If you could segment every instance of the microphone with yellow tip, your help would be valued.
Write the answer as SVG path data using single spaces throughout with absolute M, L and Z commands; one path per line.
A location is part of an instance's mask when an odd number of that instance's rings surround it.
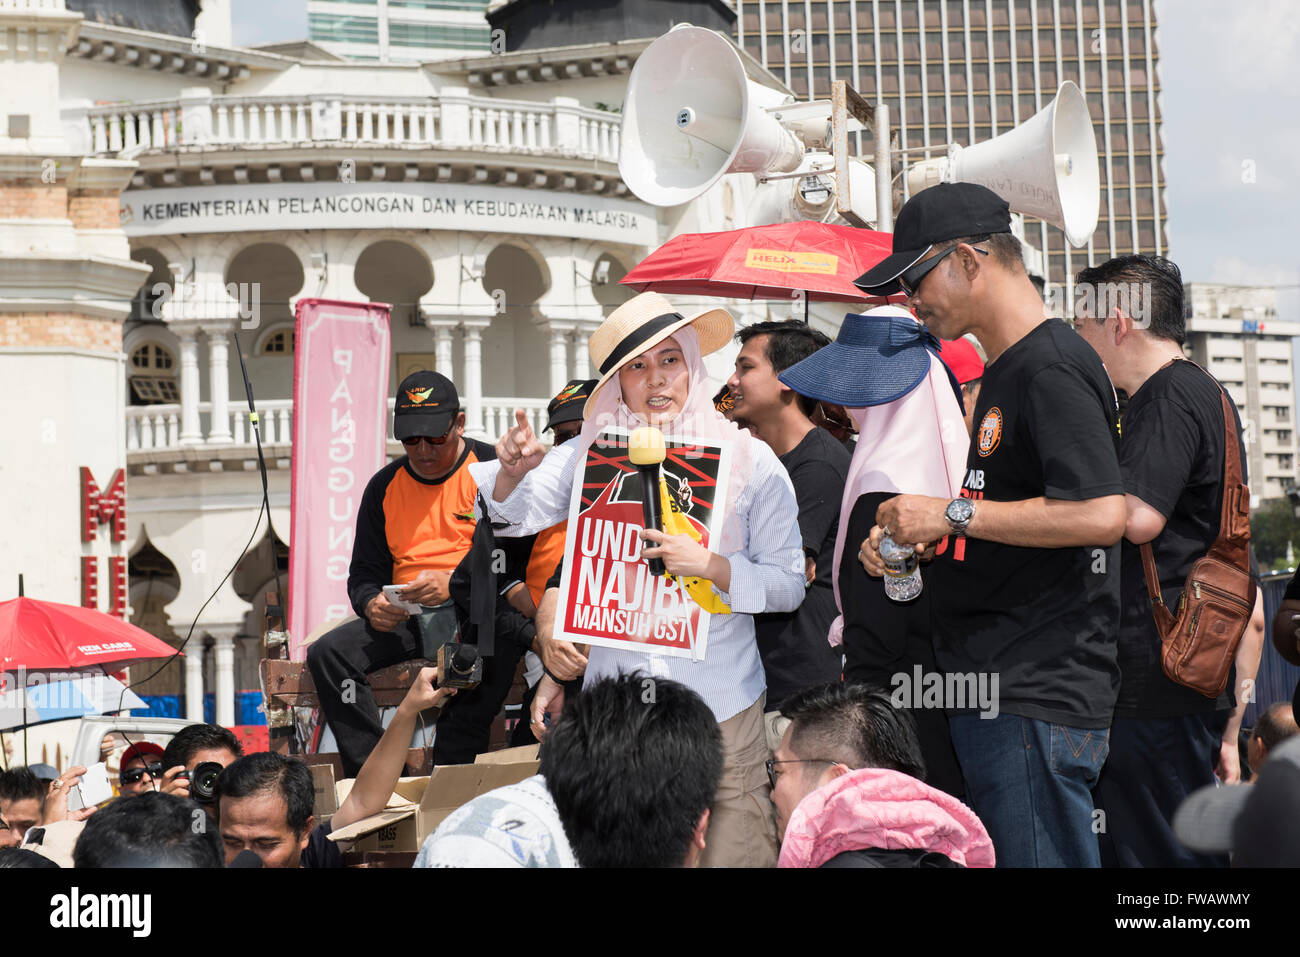
M 633 431 L 628 439 L 629 460 L 637 469 L 640 476 L 644 527 L 662 532 L 663 527 L 660 503 L 660 465 L 666 457 L 665 441 L 661 430 L 653 427 L 642 427 Z M 662 558 L 647 559 L 650 572 L 654 575 L 663 575 L 666 569 Z

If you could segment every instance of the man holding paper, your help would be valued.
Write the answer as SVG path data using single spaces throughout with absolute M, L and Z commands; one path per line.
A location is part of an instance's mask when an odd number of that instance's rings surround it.
M 589 350 L 601 377 L 588 402 L 581 438 L 545 453 L 523 415 L 497 446 L 498 461 L 471 466 L 493 521 L 507 523 L 497 534 L 526 535 L 571 517 L 565 560 L 567 589 L 549 590 L 538 615 L 539 631 L 553 620 L 556 638 L 580 632 L 572 604 L 559 596 L 592 587 L 579 579 L 576 554 L 614 540 L 619 546 L 590 564 L 602 573 L 600 592 L 629 625 L 630 633 L 592 641 L 585 681 L 640 670 L 649 676 L 643 699 L 653 707 L 655 676 L 678 680 L 701 695 L 720 724 L 725 752 L 723 779 L 714 807 L 703 866 L 773 866 L 777 845 L 764 762 L 769 757 L 762 724 L 765 684 L 754 632 L 753 614 L 794 610 L 804 597 L 804 567 L 795 496 L 787 475 L 772 451 L 717 413 L 710 399 L 718 387 L 707 379 L 702 357 L 729 342 L 735 325 L 725 309 L 684 317 L 661 295 L 646 292 L 615 310 L 589 340 Z M 708 528 L 708 536 L 640 529 L 640 488 L 626 448 L 629 433 L 647 425 L 663 430 L 670 452 L 664 467 L 672 501 Z M 628 523 L 593 525 L 590 535 L 581 535 L 579 515 L 621 502 L 635 504 L 637 536 L 646 544 L 638 555 L 625 534 Z M 645 614 L 679 611 L 677 640 L 636 631 Z M 533 709 L 556 711 L 563 698 L 559 686 L 546 676 Z M 647 578 L 645 562 L 662 558 L 669 576 Z M 593 489 L 585 480 L 600 470 L 613 479 Z

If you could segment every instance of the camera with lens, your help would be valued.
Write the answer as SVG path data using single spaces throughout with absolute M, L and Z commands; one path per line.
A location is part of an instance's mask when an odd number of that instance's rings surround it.
M 483 675 L 483 660 L 476 645 L 471 645 L 458 642 L 448 642 L 437 649 L 438 686 L 462 689 L 472 689 L 481 683 Z
M 190 784 L 190 797 L 200 804 L 211 805 L 216 803 L 216 784 L 218 776 L 223 771 L 223 766 L 216 762 L 201 762 L 191 771 L 178 776 L 188 777 Z

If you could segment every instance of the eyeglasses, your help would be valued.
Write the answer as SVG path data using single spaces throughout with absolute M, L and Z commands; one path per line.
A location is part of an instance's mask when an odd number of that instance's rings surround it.
M 830 759 L 792 759 L 782 760 L 768 759 L 765 763 L 767 774 L 772 788 L 775 789 L 777 777 L 773 767 L 778 764 L 791 763 L 825 763 L 833 765 L 841 763 Z
M 915 295 L 925 276 L 937 266 L 940 261 L 963 244 L 959 243 L 946 249 L 934 257 L 922 261 L 914 265 L 899 275 L 898 282 L 902 290 L 909 298 Z M 966 243 L 975 251 L 984 255 L 989 255 L 989 251 Z M 981 238 L 975 238 L 970 242 L 981 242 L 990 238 L 986 236 Z
M 554 431 L 554 444 L 559 445 L 581 434 L 581 428 L 574 428 L 570 429 L 556 428 Z
M 159 777 L 163 774 L 164 770 L 162 763 L 156 763 L 143 767 L 139 767 L 128 770 L 122 771 L 120 775 L 121 784 L 133 784 L 139 782 L 146 773 L 153 778 Z

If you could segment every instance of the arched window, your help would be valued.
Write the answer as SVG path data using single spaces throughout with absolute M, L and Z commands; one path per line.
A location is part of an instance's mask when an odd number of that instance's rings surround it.
M 134 405 L 178 403 L 180 399 L 175 370 L 175 361 L 170 351 L 157 343 L 145 343 L 136 348 L 129 357 L 129 381 L 131 389 L 130 403 Z
M 265 341 L 262 347 L 262 354 L 270 356 L 292 355 L 294 351 L 295 337 L 295 332 L 289 328 L 272 333 Z

